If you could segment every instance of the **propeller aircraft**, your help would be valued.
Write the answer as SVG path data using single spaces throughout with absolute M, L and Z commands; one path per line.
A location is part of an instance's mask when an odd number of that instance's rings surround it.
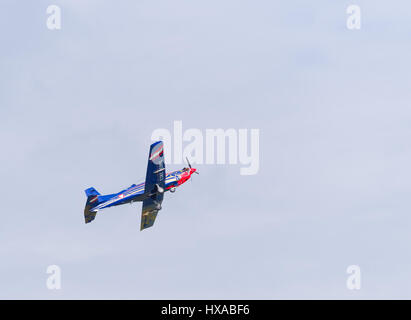
M 162 203 L 165 192 L 169 191 L 174 193 L 177 188 L 189 180 L 192 174 L 198 174 L 197 170 L 193 168 L 187 158 L 188 167 L 170 173 L 166 173 L 164 160 L 163 141 L 157 141 L 150 146 L 149 156 L 145 182 L 131 185 L 130 187 L 117 193 L 106 195 L 101 195 L 97 190 L 92 187 L 85 190 L 87 200 L 84 212 L 85 224 L 89 223 L 94 220 L 98 211 L 111 207 L 139 201 L 143 202 L 141 220 L 140 231 L 153 226 L 158 213 L 162 208 Z

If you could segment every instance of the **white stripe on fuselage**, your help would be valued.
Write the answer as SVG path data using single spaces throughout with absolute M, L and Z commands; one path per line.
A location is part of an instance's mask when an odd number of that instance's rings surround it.
M 95 211 L 106 208 L 108 205 L 112 204 L 117 201 L 122 200 L 124 200 L 142 191 L 144 192 L 145 185 L 141 185 L 137 189 L 130 192 L 131 189 L 104 202 L 92 209 L 92 211 Z M 168 184 L 177 180 L 176 176 L 172 173 L 168 175 L 165 181 L 165 184 Z M 122 198 L 119 196 L 123 195 L 123 197 Z

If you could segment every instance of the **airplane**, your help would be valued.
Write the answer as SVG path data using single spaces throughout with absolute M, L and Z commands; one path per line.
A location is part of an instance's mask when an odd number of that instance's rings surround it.
M 139 201 L 143 202 L 141 220 L 140 231 L 153 226 L 158 213 L 163 208 L 161 207 L 165 191 L 175 192 L 177 188 L 189 180 L 194 173 L 199 174 L 195 168 L 193 168 L 187 158 L 188 167 L 172 172 L 166 174 L 165 167 L 164 158 L 163 141 L 157 141 L 150 146 L 148 162 L 145 182 L 138 184 L 133 184 L 128 188 L 117 193 L 106 195 L 101 195 L 97 190 L 92 187 L 85 190 L 87 200 L 84 212 L 85 224 L 90 223 L 95 219 L 97 212 L 106 208 Z

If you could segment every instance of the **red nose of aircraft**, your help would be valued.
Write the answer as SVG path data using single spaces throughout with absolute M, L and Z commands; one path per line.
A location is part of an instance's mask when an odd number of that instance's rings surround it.
M 193 169 L 187 157 L 186 158 L 189 168 L 189 177 L 190 175 L 190 178 L 193 173 L 200 174 L 196 171 L 198 170 L 194 168 Z

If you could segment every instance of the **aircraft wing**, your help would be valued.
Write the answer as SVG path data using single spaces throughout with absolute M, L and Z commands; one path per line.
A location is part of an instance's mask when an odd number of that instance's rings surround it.
M 160 206 L 161 209 L 161 203 L 155 202 L 150 198 L 149 198 L 145 200 L 144 199 L 143 203 L 141 221 L 141 225 L 140 230 L 142 230 L 150 227 L 153 226 L 159 210 L 158 207 Z
M 163 199 L 165 184 L 165 178 L 166 176 L 163 149 L 163 142 L 159 141 L 151 145 L 149 155 L 146 178 L 145 185 L 145 193 L 148 197 L 143 201 L 141 221 L 141 230 L 151 227 L 154 223 L 158 212 L 161 208 L 161 204 Z

